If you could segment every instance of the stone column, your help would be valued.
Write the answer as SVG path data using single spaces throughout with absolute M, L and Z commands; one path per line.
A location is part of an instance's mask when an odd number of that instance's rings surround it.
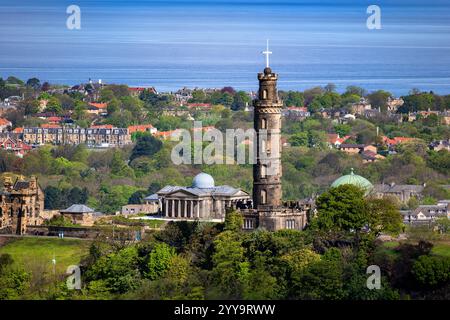
M 183 200 L 184 206 L 183 218 L 184 217 L 189 217 L 189 215 L 187 209 L 187 200 Z
M 172 199 L 171 202 L 171 216 L 172 218 L 175 217 L 175 200 Z
M 166 217 L 168 217 L 168 202 L 165 198 L 164 200 L 164 212 Z
M 197 204 L 197 218 L 200 218 L 200 202 L 198 199 Z

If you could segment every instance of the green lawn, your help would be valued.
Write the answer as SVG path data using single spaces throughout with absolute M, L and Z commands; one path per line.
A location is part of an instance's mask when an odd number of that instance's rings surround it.
M 56 269 L 57 273 L 65 273 L 68 266 L 78 264 L 81 258 L 89 252 L 90 241 L 73 239 L 45 238 L 39 238 L 21 238 L 15 239 L 0 248 L 0 254 L 8 253 L 12 256 L 15 262 L 28 270 L 38 267 L 43 268 L 48 271 L 53 269 L 52 259 L 55 258 L 56 262 Z
M 435 243 L 433 249 L 432 248 L 432 253 L 438 255 L 448 257 L 450 257 L 450 243 L 445 243 Z
M 441 242 L 437 241 L 432 243 L 434 244 L 434 245 L 432 249 L 432 254 L 443 256 L 450 257 L 450 242 Z M 380 249 L 381 250 L 389 254 L 393 254 L 395 255 L 396 253 L 394 249 L 400 244 L 398 241 L 388 241 L 383 243 Z

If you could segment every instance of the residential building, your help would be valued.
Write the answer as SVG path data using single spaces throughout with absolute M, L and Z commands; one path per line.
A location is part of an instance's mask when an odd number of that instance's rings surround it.
M 430 149 L 436 151 L 445 150 L 450 151 L 450 140 L 437 140 L 439 141 L 434 141 L 429 145 Z
M 88 104 L 87 113 L 96 115 L 100 115 L 104 116 L 107 115 L 107 103 L 93 103 L 93 102 Z
M 405 204 L 413 197 L 420 199 L 422 198 L 422 193 L 426 185 L 407 185 L 391 183 L 392 184 L 378 184 L 374 186 L 374 193 L 377 197 L 381 198 L 385 196 L 393 196 L 397 198 L 401 202 Z
M 443 217 L 450 218 L 450 203 L 439 203 L 435 205 L 420 205 L 414 210 L 408 210 L 402 212 L 403 218 L 405 223 L 412 224 L 420 224 L 433 222 L 437 219 Z
M 131 134 L 137 132 L 148 132 L 153 135 L 154 134 L 157 132 L 157 129 L 150 124 L 144 124 L 142 125 L 137 125 L 129 126 L 128 129 L 129 134 Z
M 4 139 L 0 140 L 0 148 L 7 151 L 14 153 L 17 156 L 21 158 L 29 151 L 33 148 L 20 140 L 15 139 L 9 136 Z
M 0 132 L 4 132 L 9 130 L 8 129 L 12 126 L 12 123 L 8 120 L 4 118 L 0 118 Z
M 57 126 L 48 128 L 37 127 L 23 128 L 23 141 L 31 145 L 55 144 L 53 145 L 70 144 L 76 145 L 81 144 L 85 144 L 91 147 L 120 147 L 131 143 L 131 137 L 126 128 L 70 128 Z

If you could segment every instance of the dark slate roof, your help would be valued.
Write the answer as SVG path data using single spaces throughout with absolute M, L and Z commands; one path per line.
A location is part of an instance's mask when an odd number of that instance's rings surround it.
M 410 214 L 416 216 L 420 213 L 421 213 L 428 217 L 431 216 L 447 216 L 449 210 L 448 205 L 420 205 Z
M 144 198 L 144 200 L 151 201 L 158 201 L 159 199 L 158 195 L 157 194 L 153 194 L 151 195 L 150 195 Z
M 68 213 L 94 213 L 94 210 L 85 205 L 79 204 L 75 204 L 64 210 L 61 210 L 61 212 Z
M 167 186 L 160 190 L 157 194 L 168 194 L 172 193 L 176 191 L 185 191 L 192 194 L 199 196 L 221 196 L 219 195 L 231 196 L 237 193 L 242 190 L 225 185 L 223 186 L 218 186 L 211 188 L 197 188 L 189 187 L 171 186 Z
M 16 190 L 26 189 L 29 188 L 30 184 L 29 181 L 17 181 L 14 185 L 13 189 Z

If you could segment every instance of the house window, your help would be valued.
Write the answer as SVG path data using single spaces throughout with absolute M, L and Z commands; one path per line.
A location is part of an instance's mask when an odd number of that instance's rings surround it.
M 286 229 L 296 229 L 296 224 L 294 219 L 290 219 L 286 220 Z
M 267 191 L 265 190 L 261 190 L 261 204 L 266 204 L 267 202 Z

